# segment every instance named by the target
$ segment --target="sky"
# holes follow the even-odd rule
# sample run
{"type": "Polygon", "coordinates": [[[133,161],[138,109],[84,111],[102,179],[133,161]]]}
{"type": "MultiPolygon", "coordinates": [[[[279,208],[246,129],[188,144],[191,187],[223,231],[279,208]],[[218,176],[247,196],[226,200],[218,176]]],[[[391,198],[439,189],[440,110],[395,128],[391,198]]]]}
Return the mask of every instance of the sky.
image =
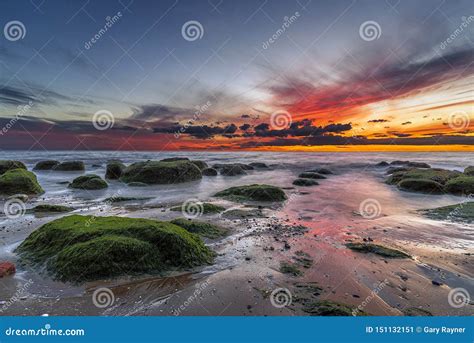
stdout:
{"type": "Polygon", "coordinates": [[[472,1],[416,0],[330,0],[241,0],[119,0],[92,1],[26,0],[5,0],[0,3],[0,99],[0,149],[41,150],[194,150],[198,149],[308,151],[474,150],[474,6],[472,1]]]}

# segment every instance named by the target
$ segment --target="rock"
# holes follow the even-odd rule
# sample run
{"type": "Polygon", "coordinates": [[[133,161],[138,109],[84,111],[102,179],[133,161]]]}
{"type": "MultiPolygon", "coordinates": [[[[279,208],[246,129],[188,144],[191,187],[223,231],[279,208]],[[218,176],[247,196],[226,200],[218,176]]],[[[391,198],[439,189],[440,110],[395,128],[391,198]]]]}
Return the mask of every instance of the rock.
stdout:
{"type": "Polygon", "coordinates": [[[404,309],[403,308],[402,313],[406,316],[432,316],[434,315],[430,312],[421,308],[411,307],[408,308],[404,309]]]}
{"type": "Polygon", "coordinates": [[[442,286],[443,284],[443,283],[436,280],[432,280],[432,284],[436,286],[442,286]]]}
{"type": "Polygon", "coordinates": [[[175,225],[179,226],[192,233],[200,235],[200,236],[212,239],[218,238],[224,236],[228,233],[228,230],[219,226],[209,223],[192,220],[183,218],[179,218],[171,221],[175,225]]]}
{"type": "Polygon", "coordinates": [[[474,202],[464,202],[458,204],[431,209],[425,210],[420,210],[420,212],[429,218],[436,220],[449,220],[455,222],[459,222],[474,223],[474,202]]]}
{"type": "Polygon", "coordinates": [[[318,185],[320,184],[316,181],[312,179],[295,179],[292,184],[298,186],[311,186],[318,185]]]}
{"type": "Polygon", "coordinates": [[[320,174],[315,172],[304,172],[298,175],[299,178],[319,179],[326,179],[326,176],[320,174]]]}
{"type": "Polygon", "coordinates": [[[0,160],[0,175],[10,170],[18,169],[22,169],[26,170],[27,169],[25,165],[21,162],[20,161],[8,160],[0,160]]]}
{"type": "Polygon", "coordinates": [[[431,166],[429,164],[421,162],[419,162],[403,161],[397,160],[390,163],[392,165],[404,165],[408,167],[419,168],[431,168],[431,166]]]}
{"type": "Polygon", "coordinates": [[[234,163],[230,164],[214,164],[212,167],[216,169],[230,168],[235,167],[239,167],[244,170],[253,170],[254,168],[253,166],[241,163],[234,163]]]}
{"type": "Polygon", "coordinates": [[[83,162],[81,161],[67,161],[59,164],[54,167],[53,166],[53,170],[58,171],[83,171],[85,170],[85,166],[83,162]]]}
{"type": "Polygon", "coordinates": [[[88,174],[86,175],[80,176],[74,179],[70,185],[68,186],[71,188],[89,190],[94,190],[103,189],[108,187],[108,185],[104,180],[100,178],[100,176],[93,174],[88,174]]]}
{"type": "Polygon", "coordinates": [[[197,203],[192,203],[190,204],[184,203],[181,205],[170,208],[171,211],[179,211],[184,212],[194,210],[199,214],[213,214],[222,212],[226,210],[224,207],[210,203],[205,202],[203,203],[195,202],[197,203]],[[186,207],[187,206],[191,207],[188,209],[186,207]]]}
{"type": "Polygon", "coordinates": [[[398,183],[398,188],[402,190],[409,191],[426,193],[435,194],[442,194],[444,191],[443,185],[435,181],[427,179],[404,179],[398,183]]]}
{"type": "Polygon", "coordinates": [[[220,170],[222,175],[227,176],[232,176],[243,175],[247,174],[243,168],[239,165],[235,164],[237,165],[227,165],[223,166],[220,170]]]}
{"type": "Polygon", "coordinates": [[[315,169],[308,172],[320,173],[318,174],[329,175],[334,173],[330,170],[326,168],[319,168],[315,169]]]}
{"type": "Polygon", "coordinates": [[[462,175],[452,179],[448,180],[445,185],[445,191],[452,194],[461,195],[467,195],[474,194],[474,176],[466,176],[462,175]]]}
{"type": "Polygon", "coordinates": [[[469,176],[474,176],[474,166],[470,166],[466,168],[465,167],[464,174],[465,174],[469,176]]]}
{"type": "Polygon", "coordinates": [[[265,169],[269,168],[268,165],[262,162],[253,162],[249,164],[249,166],[260,169],[265,169]]]}
{"type": "Polygon", "coordinates": [[[303,274],[304,273],[300,270],[299,270],[297,265],[287,262],[282,261],[281,263],[280,261],[280,266],[279,270],[281,273],[290,275],[294,277],[302,276],[303,274]]]}
{"type": "Polygon", "coordinates": [[[310,314],[312,316],[343,316],[366,315],[365,312],[359,310],[348,305],[342,304],[328,300],[319,301],[313,300],[309,300],[304,303],[303,307],[303,311],[310,314]]]}
{"type": "Polygon", "coordinates": [[[398,171],[393,173],[386,181],[386,183],[391,184],[397,185],[401,180],[406,179],[420,179],[431,180],[439,183],[443,185],[449,180],[456,177],[461,175],[461,173],[457,171],[453,171],[442,169],[435,168],[425,169],[414,168],[410,168],[406,171],[398,171]]]}
{"type": "Polygon", "coordinates": [[[68,212],[73,210],[73,208],[65,206],[59,205],[43,204],[39,204],[41,205],[38,205],[33,208],[33,212],[38,213],[59,213],[68,212]]]}
{"type": "Polygon", "coordinates": [[[267,201],[272,202],[279,201],[283,201],[287,199],[286,195],[282,189],[274,186],[258,184],[251,185],[232,187],[217,193],[213,196],[229,198],[232,200],[243,201],[249,200],[254,201],[267,201]]]}
{"type": "Polygon", "coordinates": [[[136,182],[142,182],[148,184],[172,184],[197,180],[202,178],[202,173],[196,165],[186,160],[180,160],[176,161],[166,162],[160,161],[152,161],[133,163],[124,170],[122,175],[121,180],[127,183],[136,182]]]}
{"type": "Polygon", "coordinates": [[[217,176],[218,174],[217,170],[213,168],[206,168],[202,170],[202,175],[209,176],[217,176]]]}
{"type": "Polygon", "coordinates": [[[117,196],[113,196],[104,199],[104,203],[109,203],[107,204],[115,203],[133,201],[144,201],[149,200],[154,198],[150,197],[135,197],[117,196]]]}
{"type": "Polygon", "coordinates": [[[34,170],[50,170],[60,164],[60,162],[55,160],[45,160],[37,163],[33,169],[34,170]]]}
{"type": "Polygon", "coordinates": [[[409,168],[403,167],[391,167],[387,169],[386,174],[389,175],[390,175],[397,172],[405,172],[409,170],[409,168]]]}
{"type": "Polygon", "coordinates": [[[131,182],[127,184],[128,186],[133,187],[147,187],[149,186],[145,183],[141,182],[131,182]]]}
{"type": "Polygon", "coordinates": [[[0,194],[8,195],[21,194],[32,195],[36,195],[44,193],[44,191],[41,187],[38,182],[35,174],[31,172],[24,169],[14,169],[6,172],[0,176],[0,194]]]}
{"type": "Polygon", "coordinates": [[[199,237],[188,232],[184,229],[171,223],[152,220],[121,217],[84,216],[73,215],[57,219],[42,226],[30,234],[16,250],[20,257],[20,261],[26,265],[39,268],[46,268],[56,279],[77,283],[92,280],[96,280],[123,275],[133,275],[179,269],[186,269],[213,262],[214,253],[206,247],[199,237]]]}
{"type": "Polygon", "coordinates": [[[208,164],[204,161],[198,160],[193,160],[190,162],[194,164],[202,171],[204,169],[208,168],[208,164]]]}
{"type": "Polygon", "coordinates": [[[379,167],[384,167],[389,166],[389,163],[385,161],[382,161],[378,163],[374,166],[379,167]]]}
{"type": "Polygon", "coordinates": [[[10,262],[6,261],[7,262],[3,261],[5,262],[0,262],[0,278],[2,278],[13,274],[16,272],[16,268],[14,264],[10,262]]]}
{"type": "Polygon", "coordinates": [[[346,243],[346,247],[352,250],[363,253],[373,253],[384,257],[391,258],[409,258],[410,256],[406,253],[379,245],[370,243],[346,243]]]}
{"type": "Polygon", "coordinates": [[[167,162],[184,161],[189,161],[189,158],[185,157],[173,157],[171,158],[166,158],[159,161],[163,162],[167,162]]]}
{"type": "Polygon", "coordinates": [[[114,179],[112,180],[118,179],[121,177],[124,170],[126,168],[124,164],[118,161],[111,161],[107,163],[105,177],[107,179],[114,179]]]}

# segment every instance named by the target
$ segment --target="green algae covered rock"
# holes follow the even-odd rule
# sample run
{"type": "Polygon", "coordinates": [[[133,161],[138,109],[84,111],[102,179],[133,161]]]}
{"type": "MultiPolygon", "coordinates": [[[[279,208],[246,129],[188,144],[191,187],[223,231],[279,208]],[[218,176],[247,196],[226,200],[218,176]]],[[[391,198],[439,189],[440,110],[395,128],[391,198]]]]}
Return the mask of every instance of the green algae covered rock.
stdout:
{"type": "Polygon", "coordinates": [[[60,162],[55,160],[45,160],[37,163],[33,169],[34,170],[51,170],[61,163],[60,162]]]}
{"type": "Polygon", "coordinates": [[[97,190],[107,188],[108,186],[107,182],[106,182],[97,175],[93,174],[88,174],[86,175],[80,176],[73,180],[71,184],[68,186],[71,188],[89,190],[97,190]]]}
{"type": "Polygon", "coordinates": [[[22,169],[26,170],[27,169],[25,165],[21,162],[20,161],[8,160],[0,160],[0,175],[10,170],[17,169],[22,169]]]}
{"type": "Polygon", "coordinates": [[[171,221],[171,223],[181,227],[190,232],[208,238],[213,239],[227,235],[228,230],[219,226],[210,223],[193,220],[188,219],[184,218],[179,218],[171,221]]]}
{"type": "Polygon", "coordinates": [[[254,184],[252,185],[240,186],[232,187],[217,193],[213,196],[228,198],[232,200],[243,201],[261,201],[270,202],[283,201],[287,199],[287,198],[284,192],[281,188],[269,185],[261,184],[254,184]]]}
{"type": "Polygon", "coordinates": [[[369,243],[349,243],[345,246],[352,250],[363,253],[373,253],[384,257],[391,258],[408,258],[411,257],[407,254],[398,250],[393,249],[385,247],[380,245],[369,243]]]}
{"type": "Polygon", "coordinates": [[[85,166],[83,162],[81,161],[65,161],[67,162],[63,162],[53,167],[53,170],[58,171],[83,171],[85,170],[85,166]]]}
{"type": "Polygon", "coordinates": [[[446,192],[453,194],[460,195],[467,195],[474,194],[474,176],[467,176],[463,175],[452,179],[446,182],[445,187],[446,192]]]}
{"type": "Polygon", "coordinates": [[[24,169],[15,169],[7,171],[0,176],[0,194],[5,195],[23,194],[32,195],[36,195],[44,193],[44,191],[38,182],[35,174],[31,172],[24,169]]]}
{"type": "Polygon", "coordinates": [[[443,185],[435,181],[427,179],[402,179],[398,184],[398,188],[403,190],[410,191],[426,193],[437,194],[441,194],[444,192],[443,185]]]}
{"type": "Polygon", "coordinates": [[[214,256],[214,252],[207,248],[199,237],[174,224],[152,220],[120,217],[100,217],[73,215],[57,219],[44,225],[29,235],[15,251],[20,255],[21,263],[33,267],[44,267],[55,278],[65,281],[80,282],[124,275],[133,275],[147,273],[161,272],[177,268],[183,269],[211,263],[214,256]]]}
{"type": "Polygon", "coordinates": [[[152,161],[133,163],[124,170],[122,175],[121,180],[127,183],[136,182],[141,182],[147,184],[171,184],[192,181],[202,179],[202,174],[199,168],[192,162],[185,160],[179,160],[177,161],[152,161]]]}
{"type": "Polygon", "coordinates": [[[107,163],[105,177],[107,179],[115,180],[120,178],[125,168],[125,166],[122,162],[118,161],[111,161],[107,163]]]}

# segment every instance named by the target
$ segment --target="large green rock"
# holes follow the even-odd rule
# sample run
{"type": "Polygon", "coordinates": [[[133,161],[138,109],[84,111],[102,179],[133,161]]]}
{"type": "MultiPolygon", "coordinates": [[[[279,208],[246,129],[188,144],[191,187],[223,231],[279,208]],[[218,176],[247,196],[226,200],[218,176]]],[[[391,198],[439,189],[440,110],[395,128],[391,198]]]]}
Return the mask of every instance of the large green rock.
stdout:
{"type": "Polygon", "coordinates": [[[0,194],[7,195],[23,194],[34,195],[44,193],[44,191],[41,187],[38,182],[35,174],[31,172],[24,169],[15,169],[7,171],[0,176],[0,194]]]}
{"type": "Polygon", "coordinates": [[[228,230],[224,228],[210,223],[182,218],[178,218],[171,221],[175,225],[179,226],[192,233],[200,235],[200,236],[212,239],[218,238],[227,235],[228,230]]]}
{"type": "Polygon", "coordinates": [[[83,171],[85,170],[85,166],[83,162],[81,161],[67,161],[59,164],[54,167],[53,166],[53,170],[58,171],[83,171]]]}
{"type": "Polygon", "coordinates": [[[0,160],[0,175],[10,170],[17,169],[27,169],[26,167],[23,163],[19,161],[9,160],[0,160]]]}
{"type": "Polygon", "coordinates": [[[201,171],[207,168],[208,168],[208,164],[204,161],[200,160],[191,160],[191,163],[195,164],[201,171]]]}
{"type": "Polygon", "coordinates": [[[74,179],[70,185],[68,186],[71,188],[89,190],[95,190],[107,188],[108,186],[107,182],[106,182],[97,175],[93,174],[88,174],[86,175],[80,176],[74,179]]]}
{"type": "Polygon", "coordinates": [[[100,217],[73,215],[57,219],[44,225],[32,233],[16,250],[20,254],[21,263],[40,268],[44,266],[55,278],[65,281],[80,282],[124,275],[132,275],[190,268],[196,266],[211,263],[214,256],[213,252],[207,248],[199,237],[174,224],[152,220],[120,217],[100,217]]]}
{"type": "Polygon", "coordinates": [[[122,162],[118,161],[111,161],[107,163],[106,169],[105,178],[110,179],[114,179],[112,180],[119,179],[122,175],[122,174],[126,167],[125,166],[122,162]]]}
{"type": "Polygon", "coordinates": [[[467,176],[463,175],[452,179],[446,182],[445,187],[446,192],[459,195],[467,195],[474,194],[474,176],[467,176]]]}
{"type": "Polygon", "coordinates": [[[282,189],[274,186],[262,184],[252,184],[254,185],[238,186],[229,188],[225,190],[219,192],[215,194],[215,196],[228,198],[232,200],[243,201],[266,201],[271,202],[282,201],[286,200],[286,195],[282,189]]]}
{"type": "Polygon", "coordinates": [[[435,181],[427,179],[404,179],[398,183],[398,188],[407,191],[419,192],[435,194],[441,194],[444,192],[443,185],[435,181]]]}
{"type": "Polygon", "coordinates": [[[124,170],[122,175],[121,180],[127,183],[134,182],[142,182],[148,184],[172,184],[197,180],[202,178],[202,174],[199,168],[191,162],[186,160],[179,160],[177,161],[166,162],[160,161],[152,161],[133,163],[124,170]]]}
{"type": "Polygon", "coordinates": [[[401,180],[406,179],[418,179],[431,180],[439,183],[444,185],[449,179],[459,176],[461,173],[457,171],[453,171],[442,169],[435,168],[427,169],[411,168],[405,171],[396,171],[385,181],[389,184],[398,184],[401,180]]]}
{"type": "Polygon", "coordinates": [[[53,160],[45,160],[37,163],[33,169],[34,170],[50,170],[59,165],[60,163],[59,161],[53,160]]]}
{"type": "Polygon", "coordinates": [[[465,167],[464,174],[465,174],[469,176],[474,176],[474,166],[470,166],[466,168],[465,167]]]}

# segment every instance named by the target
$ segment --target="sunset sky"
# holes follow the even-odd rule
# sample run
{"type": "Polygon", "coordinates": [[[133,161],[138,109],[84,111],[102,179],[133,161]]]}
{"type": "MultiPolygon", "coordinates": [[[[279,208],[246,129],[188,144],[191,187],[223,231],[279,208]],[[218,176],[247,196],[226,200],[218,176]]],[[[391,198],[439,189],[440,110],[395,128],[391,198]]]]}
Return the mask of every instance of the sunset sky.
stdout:
{"type": "Polygon", "coordinates": [[[319,1],[315,0],[281,1],[180,0],[40,1],[1,1],[0,8],[0,117],[0,149],[47,150],[69,149],[114,150],[242,149],[322,151],[376,150],[474,150],[474,7],[472,1],[405,0],[355,1],[343,0],[319,1]],[[7,29],[16,24],[21,37],[7,29]]]}

